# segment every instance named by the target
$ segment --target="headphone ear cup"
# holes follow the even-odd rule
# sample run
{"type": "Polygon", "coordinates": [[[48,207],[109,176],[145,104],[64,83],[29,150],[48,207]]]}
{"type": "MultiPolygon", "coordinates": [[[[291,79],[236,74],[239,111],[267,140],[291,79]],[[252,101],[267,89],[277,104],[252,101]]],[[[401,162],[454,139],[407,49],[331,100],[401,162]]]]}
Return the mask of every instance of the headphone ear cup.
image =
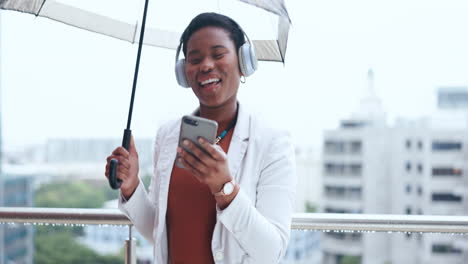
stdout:
{"type": "Polygon", "coordinates": [[[253,74],[257,69],[258,63],[257,65],[257,60],[255,52],[253,47],[248,43],[244,43],[239,49],[239,63],[240,69],[242,73],[245,77],[247,77],[253,74]]]}
{"type": "Polygon", "coordinates": [[[181,59],[177,61],[175,68],[175,72],[177,81],[179,85],[185,88],[189,88],[190,86],[188,83],[185,73],[185,59],[181,59]]]}

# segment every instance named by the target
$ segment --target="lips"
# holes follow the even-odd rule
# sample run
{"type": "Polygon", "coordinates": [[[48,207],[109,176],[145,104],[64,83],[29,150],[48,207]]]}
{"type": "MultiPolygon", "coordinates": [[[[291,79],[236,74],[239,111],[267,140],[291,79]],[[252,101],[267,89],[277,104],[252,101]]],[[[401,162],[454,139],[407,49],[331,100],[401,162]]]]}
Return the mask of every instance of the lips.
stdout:
{"type": "Polygon", "coordinates": [[[219,87],[219,86],[222,81],[220,78],[212,77],[210,77],[198,82],[199,87],[204,91],[212,91],[219,87]]]}
{"type": "Polygon", "coordinates": [[[210,78],[205,80],[204,80],[198,83],[201,87],[213,84],[216,84],[221,82],[221,79],[217,78],[210,78]]]}

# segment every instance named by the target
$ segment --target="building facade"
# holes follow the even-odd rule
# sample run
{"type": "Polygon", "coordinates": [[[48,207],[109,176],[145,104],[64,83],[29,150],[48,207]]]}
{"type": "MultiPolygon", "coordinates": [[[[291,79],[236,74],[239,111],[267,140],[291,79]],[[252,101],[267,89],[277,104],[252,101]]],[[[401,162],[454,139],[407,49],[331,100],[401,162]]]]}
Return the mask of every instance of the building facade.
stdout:
{"type": "MultiPolygon", "coordinates": [[[[339,128],[325,132],[323,148],[323,206],[322,211],[332,213],[401,214],[450,215],[468,215],[468,88],[439,88],[438,95],[439,111],[426,117],[414,120],[398,120],[392,127],[387,124],[383,110],[361,105],[360,109],[349,119],[342,122],[339,128]]],[[[429,234],[343,233],[324,233],[322,240],[323,264],[340,264],[352,258],[352,263],[375,264],[397,263],[402,264],[468,263],[468,240],[465,236],[429,234]]],[[[376,107],[378,100],[367,98],[367,102],[373,101],[376,107]]]]}
{"type": "MultiPolygon", "coordinates": [[[[0,263],[5,264],[16,263],[33,264],[34,247],[34,229],[32,225],[14,224],[1,224],[0,228],[3,235],[1,238],[2,252],[0,263]]],[[[33,207],[33,178],[29,176],[7,175],[2,175],[4,187],[4,191],[1,196],[3,200],[3,206],[10,207],[33,207]]]]}

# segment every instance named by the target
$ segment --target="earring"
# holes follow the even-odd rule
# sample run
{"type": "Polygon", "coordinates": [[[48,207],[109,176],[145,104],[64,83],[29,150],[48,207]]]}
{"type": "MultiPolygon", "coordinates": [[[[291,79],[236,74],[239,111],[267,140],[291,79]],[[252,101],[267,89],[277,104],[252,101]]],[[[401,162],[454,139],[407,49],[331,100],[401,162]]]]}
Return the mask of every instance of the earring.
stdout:
{"type": "Polygon", "coordinates": [[[240,82],[243,84],[245,84],[246,80],[245,76],[242,75],[240,79],[240,82]]]}

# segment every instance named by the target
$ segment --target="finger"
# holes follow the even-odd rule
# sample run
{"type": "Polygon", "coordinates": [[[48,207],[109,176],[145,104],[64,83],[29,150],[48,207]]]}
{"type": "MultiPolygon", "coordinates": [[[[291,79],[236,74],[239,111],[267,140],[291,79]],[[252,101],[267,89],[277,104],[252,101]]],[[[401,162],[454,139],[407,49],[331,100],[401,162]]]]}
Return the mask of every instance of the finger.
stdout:
{"type": "Polygon", "coordinates": [[[121,166],[123,166],[129,169],[131,168],[130,162],[128,158],[123,158],[125,157],[112,155],[107,158],[107,164],[109,164],[112,159],[114,159],[118,161],[118,165],[121,166]]]}
{"type": "Polygon", "coordinates": [[[119,156],[117,155],[125,156],[123,157],[127,158],[129,157],[129,153],[124,147],[120,146],[121,147],[117,147],[112,153],[112,155],[119,156]]]}
{"type": "Polygon", "coordinates": [[[201,176],[200,172],[198,171],[182,158],[178,158],[178,162],[182,164],[186,170],[187,170],[192,173],[195,177],[196,178],[201,182],[203,182],[203,178],[201,176]]]}
{"type": "Polygon", "coordinates": [[[179,155],[188,163],[199,172],[202,172],[203,168],[205,165],[200,162],[197,157],[194,156],[187,151],[180,147],[179,147],[177,151],[178,151],[179,155]]]}
{"type": "Polygon", "coordinates": [[[129,171],[128,169],[123,167],[119,167],[117,170],[117,178],[123,180],[127,180],[125,179],[129,178],[129,171]]]}
{"type": "Polygon", "coordinates": [[[222,149],[219,145],[214,145],[210,144],[207,140],[199,136],[198,141],[202,147],[206,150],[213,159],[220,161],[224,159],[225,155],[224,151],[222,149]]]}
{"type": "Polygon", "coordinates": [[[183,159],[185,163],[189,164],[192,169],[193,167],[196,171],[197,169],[197,173],[201,174],[200,167],[202,164],[198,159],[198,158],[194,156],[189,152],[183,148],[182,147],[178,147],[177,150],[178,155],[183,159]]]}
{"type": "Polygon", "coordinates": [[[213,160],[213,159],[210,155],[206,154],[206,152],[197,145],[192,142],[191,142],[188,140],[184,140],[183,143],[192,153],[192,155],[196,157],[203,165],[208,166],[212,165],[217,160],[213,160]]]}
{"type": "Polygon", "coordinates": [[[134,140],[133,135],[131,135],[129,147],[129,151],[128,149],[129,153],[135,154],[136,152],[137,154],[137,152],[134,140]]]}
{"type": "Polygon", "coordinates": [[[105,175],[108,179],[109,177],[109,164],[107,163],[105,167],[105,175]]]}

